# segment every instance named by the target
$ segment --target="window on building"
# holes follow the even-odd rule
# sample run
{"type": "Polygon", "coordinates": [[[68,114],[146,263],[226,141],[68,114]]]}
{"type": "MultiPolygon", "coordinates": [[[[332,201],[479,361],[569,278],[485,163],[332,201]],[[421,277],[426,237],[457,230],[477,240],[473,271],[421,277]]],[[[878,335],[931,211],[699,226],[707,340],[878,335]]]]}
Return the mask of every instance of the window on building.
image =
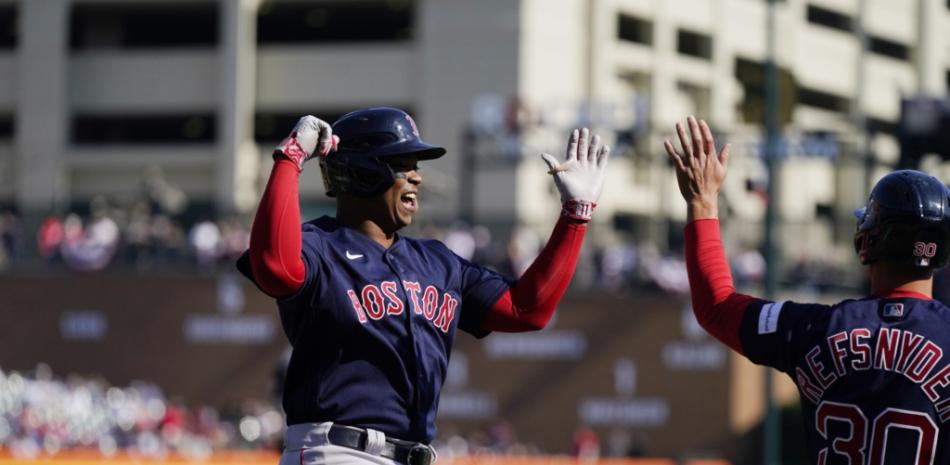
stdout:
{"type": "MultiPolygon", "coordinates": [[[[327,122],[332,123],[345,114],[358,108],[354,106],[350,108],[334,108],[317,110],[260,111],[255,115],[254,134],[255,140],[260,143],[277,143],[287,136],[302,115],[307,114],[312,114],[318,118],[327,122]]],[[[383,104],[379,106],[389,106],[402,109],[411,115],[414,113],[412,107],[405,104],[393,103],[391,104],[383,104]]]]}
{"type": "Polygon", "coordinates": [[[692,107],[687,110],[690,114],[701,115],[709,115],[711,112],[711,95],[709,87],[678,80],[677,85],[677,90],[685,100],[689,102],[692,107]]]}
{"type": "Polygon", "coordinates": [[[798,103],[802,105],[840,113],[848,113],[850,110],[850,103],[849,99],[826,92],[814,89],[799,86],[797,91],[798,97],[798,103]]]}
{"type": "MultiPolygon", "coordinates": [[[[760,123],[764,120],[765,102],[765,90],[766,64],[743,58],[737,58],[735,62],[735,76],[743,90],[743,98],[738,106],[744,122],[751,123],[760,123]]],[[[778,66],[778,91],[779,123],[784,126],[791,122],[793,108],[796,101],[797,87],[794,75],[787,69],[778,66]]]]}
{"type": "Polygon", "coordinates": [[[16,4],[11,5],[0,5],[0,50],[5,49],[11,49],[16,47],[17,41],[17,13],[16,4]]]}
{"type": "Polygon", "coordinates": [[[652,45],[653,41],[653,27],[651,22],[640,18],[624,14],[618,15],[618,38],[622,41],[627,41],[647,45],[652,45]]]}
{"type": "Polygon", "coordinates": [[[184,3],[176,2],[158,3],[142,3],[78,4],[72,7],[70,44],[73,50],[112,48],[169,48],[192,47],[213,47],[217,45],[219,16],[217,2],[184,3]]]}
{"type": "Polygon", "coordinates": [[[14,119],[12,115],[6,114],[0,114],[0,140],[8,140],[12,139],[13,135],[14,127],[14,119]]]}
{"type": "Polygon", "coordinates": [[[743,99],[741,99],[739,105],[743,121],[749,123],[762,121],[764,113],[764,99],[765,77],[764,64],[741,58],[737,58],[735,64],[735,76],[739,83],[743,89],[743,99]]]}
{"type": "Polygon", "coordinates": [[[261,44],[365,42],[393,42],[411,40],[414,34],[415,1],[411,0],[329,0],[319,2],[275,1],[262,4],[259,10],[257,25],[257,41],[261,44]]]}
{"type": "Polygon", "coordinates": [[[945,79],[946,89],[949,94],[950,92],[950,70],[946,70],[948,71],[945,71],[945,79]]]}
{"type": "Polygon", "coordinates": [[[641,215],[633,213],[625,213],[621,212],[615,214],[611,220],[613,230],[633,238],[644,238],[656,233],[656,228],[651,228],[654,224],[655,218],[645,215],[641,215]]]}
{"type": "Polygon", "coordinates": [[[214,142],[216,135],[216,120],[214,114],[185,114],[183,115],[75,115],[71,122],[71,139],[76,144],[132,145],[141,144],[201,144],[214,142]]]}
{"type": "Polygon", "coordinates": [[[868,131],[874,133],[880,133],[892,135],[896,135],[898,124],[897,122],[870,117],[871,118],[867,118],[866,125],[868,131]]]}
{"type": "Polygon", "coordinates": [[[677,37],[677,49],[680,54],[706,59],[711,59],[712,55],[712,40],[710,36],[695,32],[684,30],[679,30],[677,37]]]}
{"type": "Polygon", "coordinates": [[[332,124],[337,119],[349,110],[334,110],[326,111],[300,110],[296,111],[259,112],[255,115],[254,136],[256,141],[262,143],[276,143],[280,141],[288,135],[301,116],[305,114],[312,114],[317,117],[332,124]]]}
{"type": "Polygon", "coordinates": [[[868,39],[868,49],[870,52],[899,60],[906,61],[910,59],[911,52],[909,47],[903,44],[891,40],[873,36],[869,36],[868,39]]]}
{"type": "Polygon", "coordinates": [[[621,70],[617,75],[618,78],[632,94],[650,94],[652,85],[651,84],[652,79],[651,75],[645,72],[637,70],[621,70]]]}
{"type": "Polygon", "coordinates": [[[846,32],[852,32],[853,28],[853,22],[851,17],[842,13],[833,10],[827,9],[813,5],[807,5],[807,22],[814,24],[846,32]]]}
{"type": "MultiPolygon", "coordinates": [[[[624,154],[624,147],[635,147],[645,142],[643,138],[650,116],[650,108],[652,89],[652,76],[645,72],[637,70],[620,70],[616,75],[623,91],[616,96],[616,102],[629,102],[632,106],[632,120],[627,120],[629,123],[615,129],[615,146],[617,155],[624,154]]],[[[649,170],[634,169],[634,182],[640,183],[648,181],[644,176],[649,170]]],[[[645,161],[650,155],[649,151],[634,150],[628,154],[633,157],[642,157],[645,161]]]]}

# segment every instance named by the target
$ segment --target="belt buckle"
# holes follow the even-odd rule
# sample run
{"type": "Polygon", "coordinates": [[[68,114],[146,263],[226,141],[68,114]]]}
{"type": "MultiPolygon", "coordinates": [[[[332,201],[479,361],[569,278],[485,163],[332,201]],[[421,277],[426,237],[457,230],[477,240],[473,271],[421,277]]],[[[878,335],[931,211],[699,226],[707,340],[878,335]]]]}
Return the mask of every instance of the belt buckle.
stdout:
{"type": "Polygon", "coordinates": [[[422,444],[415,444],[409,451],[407,457],[407,465],[430,465],[433,461],[433,452],[430,447],[422,444]]]}

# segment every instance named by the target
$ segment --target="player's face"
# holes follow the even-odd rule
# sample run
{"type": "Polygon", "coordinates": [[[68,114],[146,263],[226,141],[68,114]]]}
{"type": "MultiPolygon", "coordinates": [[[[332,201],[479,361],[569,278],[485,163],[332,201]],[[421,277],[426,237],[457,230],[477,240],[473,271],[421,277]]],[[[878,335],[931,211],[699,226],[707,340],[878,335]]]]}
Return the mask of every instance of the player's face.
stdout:
{"type": "Polygon", "coordinates": [[[417,163],[416,157],[405,157],[387,160],[387,164],[392,168],[395,175],[395,182],[391,188],[383,194],[383,198],[397,228],[401,228],[409,225],[418,209],[419,203],[419,190],[422,180],[417,163]]]}

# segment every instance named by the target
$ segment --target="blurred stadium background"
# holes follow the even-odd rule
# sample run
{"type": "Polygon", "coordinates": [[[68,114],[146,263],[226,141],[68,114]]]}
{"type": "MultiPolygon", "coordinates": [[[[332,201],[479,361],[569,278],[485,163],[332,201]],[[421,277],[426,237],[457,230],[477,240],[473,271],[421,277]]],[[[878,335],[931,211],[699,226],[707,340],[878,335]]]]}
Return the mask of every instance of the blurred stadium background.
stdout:
{"type": "MultiPolygon", "coordinates": [[[[615,147],[610,177],[570,293],[552,327],[542,333],[458,339],[441,405],[439,451],[446,463],[549,463],[574,457],[606,463],[762,463],[764,373],[706,336],[692,318],[680,245],[685,212],[660,143],[677,119],[691,113],[705,118],[736,150],[723,195],[724,236],[737,282],[747,292],[761,292],[767,267],[775,269],[780,297],[827,302],[865,291],[864,277],[852,249],[853,209],[863,203],[870,184],[895,166],[920,167],[946,180],[950,125],[945,98],[950,82],[950,2],[942,0],[58,0],[0,0],[0,438],[0,462],[87,463],[149,459],[171,462],[275,462],[283,423],[277,395],[287,348],[272,302],[234,274],[233,260],[247,246],[249,223],[269,170],[271,148],[303,113],[331,120],[354,108],[391,104],[411,111],[427,140],[447,147],[450,155],[424,166],[423,214],[409,234],[440,238],[461,255],[517,275],[533,260],[555,220],[558,200],[537,153],[559,153],[571,127],[591,126],[615,147]],[[769,34],[774,34],[780,140],[772,198],[762,141],[769,34]],[[762,251],[764,218],[769,199],[776,210],[778,255],[767,262],[762,251]]],[[[794,385],[778,378],[772,389],[782,408],[782,463],[804,463],[794,385]]],[[[301,201],[306,217],[334,212],[313,165],[302,176],[301,201]]]]}

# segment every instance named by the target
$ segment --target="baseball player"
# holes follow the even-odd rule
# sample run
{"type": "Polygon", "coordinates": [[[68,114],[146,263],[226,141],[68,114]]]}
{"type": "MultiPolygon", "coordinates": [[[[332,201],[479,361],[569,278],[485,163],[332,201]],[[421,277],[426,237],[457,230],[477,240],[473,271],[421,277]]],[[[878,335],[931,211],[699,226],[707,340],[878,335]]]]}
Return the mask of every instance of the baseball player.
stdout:
{"type": "Polygon", "coordinates": [[[572,132],[564,162],[542,153],[563,199],[562,213],[545,248],[520,279],[514,280],[460,258],[439,241],[411,239],[398,232],[411,223],[418,210],[423,178],[416,163],[444,156],[445,149],[424,143],[411,116],[395,108],[370,108],[344,115],[331,126],[312,116],[304,116],[274,152],[275,162],[252,228],[250,249],[237,265],[264,292],[277,299],[282,324],[292,346],[283,399],[288,426],[282,464],[387,464],[426,465],[435,459],[429,444],[436,435],[435,418],[453,341],[459,329],[481,338],[493,331],[513,332],[539,330],[548,323],[573,274],[586,228],[602,188],[610,148],[585,129],[572,132]],[[310,157],[318,156],[327,193],[337,199],[336,217],[323,217],[301,224],[297,188],[299,174],[310,157]]]}
{"type": "Polygon", "coordinates": [[[950,430],[944,424],[950,417],[950,309],[932,299],[934,270],[945,265],[950,255],[950,192],[944,184],[922,172],[905,170],[888,174],[875,185],[864,208],[859,209],[855,248],[862,264],[869,265],[871,295],[830,305],[768,301],[736,293],[720,239],[717,196],[726,173],[730,146],[726,145],[718,153],[708,124],[689,116],[686,127],[676,124],[681,150],[677,151],[669,140],[664,146],[674,165],[681,193],[687,202],[686,255],[694,311],[701,325],[716,338],[756,363],[771,366],[789,375],[799,389],[809,452],[813,463],[824,465],[925,465],[950,463],[950,430]]]}

